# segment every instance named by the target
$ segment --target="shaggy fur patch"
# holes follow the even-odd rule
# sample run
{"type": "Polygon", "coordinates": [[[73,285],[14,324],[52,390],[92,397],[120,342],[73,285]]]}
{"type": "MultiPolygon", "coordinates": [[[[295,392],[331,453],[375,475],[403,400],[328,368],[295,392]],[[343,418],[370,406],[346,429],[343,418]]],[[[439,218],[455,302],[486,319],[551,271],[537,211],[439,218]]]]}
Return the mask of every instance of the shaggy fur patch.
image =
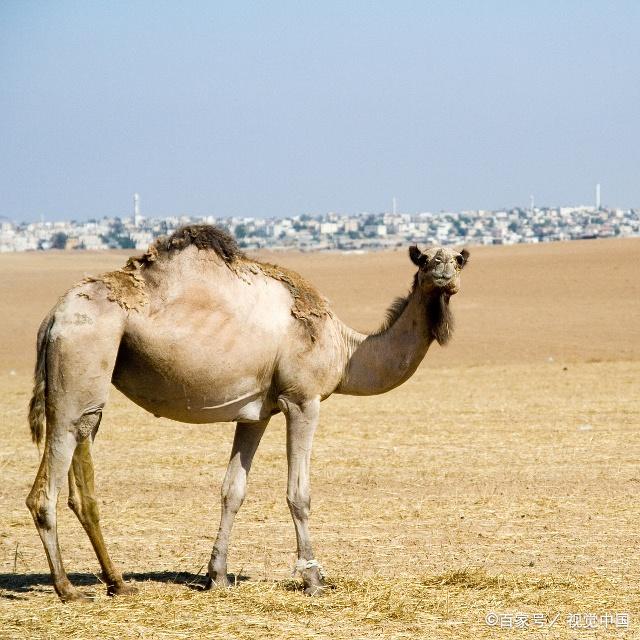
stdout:
{"type": "MultiPolygon", "coordinates": [[[[453,333],[454,327],[454,319],[449,304],[450,295],[443,293],[431,295],[426,304],[426,311],[430,335],[442,346],[448,343],[453,333]]],[[[390,329],[400,317],[405,310],[409,302],[409,298],[413,293],[416,287],[415,282],[411,293],[406,297],[397,298],[387,310],[385,320],[382,325],[373,335],[379,335],[390,329]]]]}
{"type": "Polygon", "coordinates": [[[138,269],[149,267],[155,262],[193,245],[199,250],[213,250],[237,276],[244,279],[243,272],[261,273],[267,277],[277,280],[287,287],[293,299],[291,312],[294,317],[304,323],[312,340],[317,338],[317,321],[330,312],[327,302],[312,285],[295,272],[272,264],[251,260],[240,250],[234,238],[221,228],[203,224],[182,227],[168,237],[156,240],[142,256],[130,258],[123,272],[135,274],[138,269]]]}
{"type": "Polygon", "coordinates": [[[330,309],[326,300],[311,284],[294,271],[286,269],[277,265],[255,261],[247,261],[248,269],[254,273],[260,272],[266,276],[279,281],[287,287],[294,301],[291,312],[294,317],[304,323],[310,334],[311,339],[315,341],[317,337],[317,322],[321,317],[330,313],[330,309]]]}
{"type": "Polygon", "coordinates": [[[374,332],[373,335],[379,335],[387,331],[390,327],[394,325],[406,308],[409,302],[409,296],[401,297],[396,298],[386,312],[385,319],[379,329],[374,332]]]}
{"type": "Polygon", "coordinates": [[[121,269],[121,270],[110,272],[97,277],[86,277],[83,282],[100,282],[104,284],[108,290],[107,299],[117,303],[125,310],[138,310],[148,302],[148,297],[145,286],[145,281],[139,274],[132,270],[121,269]]]}
{"type": "Polygon", "coordinates": [[[449,304],[450,295],[443,293],[431,297],[427,304],[427,313],[430,330],[433,337],[440,345],[444,345],[448,343],[453,332],[454,326],[453,314],[451,312],[449,304]]]}
{"type": "Polygon", "coordinates": [[[134,268],[155,262],[159,257],[178,251],[182,251],[189,246],[196,246],[198,250],[212,250],[228,264],[245,255],[239,248],[235,239],[222,229],[211,225],[201,224],[198,225],[189,225],[181,227],[169,236],[157,239],[142,256],[130,258],[127,264],[127,268],[134,268]]]}

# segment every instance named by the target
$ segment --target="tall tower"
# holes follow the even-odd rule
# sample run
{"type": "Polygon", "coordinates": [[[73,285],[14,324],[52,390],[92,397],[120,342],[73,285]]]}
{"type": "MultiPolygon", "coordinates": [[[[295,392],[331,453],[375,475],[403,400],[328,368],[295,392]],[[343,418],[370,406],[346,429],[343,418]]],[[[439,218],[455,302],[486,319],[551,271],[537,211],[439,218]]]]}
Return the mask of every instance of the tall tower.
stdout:
{"type": "Polygon", "coordinates": [[[595,206],[596,204],[596,210],[600,210],[601,206],[601,186],[599,182],[597,185],[596,183],[596,201],[595,206]]]}
{"type": "Polygon", "coordinates": [[[392,211],[394,216],[396,215],[397,211],[397,202],[396,197],[393,197],[392,202],[392,211]]]}
{"type": "Polygon", "coordinates": [[[142,223],[142,218],[140,214],[140,199],[138,193],[134,193],[133,200],[133,210],[134,224],[137,228],[142,223]]]}

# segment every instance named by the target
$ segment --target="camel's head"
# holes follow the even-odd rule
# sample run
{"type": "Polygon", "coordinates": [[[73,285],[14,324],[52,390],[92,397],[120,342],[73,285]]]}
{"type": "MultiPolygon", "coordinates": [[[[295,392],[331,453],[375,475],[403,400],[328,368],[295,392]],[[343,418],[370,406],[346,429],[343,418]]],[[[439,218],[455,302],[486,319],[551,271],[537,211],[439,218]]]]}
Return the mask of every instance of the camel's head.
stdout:
{"type": "Polygon", "coordinates": [[[412,262],[418,266],[419,270],[416,276],[416,284],[425,292],[437,291],[450,295],[457,293],[460,285],[460,272],[468,260],[470,254],[465,248],[460,252],[447,248],[435,247],[422,252],[416,245],[409,247],[409,254],[412,262]]]}

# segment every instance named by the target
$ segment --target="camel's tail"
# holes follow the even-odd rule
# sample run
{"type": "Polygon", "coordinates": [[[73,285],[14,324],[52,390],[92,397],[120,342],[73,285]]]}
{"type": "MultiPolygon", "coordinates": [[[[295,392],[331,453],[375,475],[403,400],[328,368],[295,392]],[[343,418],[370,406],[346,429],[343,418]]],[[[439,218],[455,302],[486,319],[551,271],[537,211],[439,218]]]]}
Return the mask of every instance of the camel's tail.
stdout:
{"type": "Polygon", "coordinates": [[[33,393],[29,407],[29,422],[33,442],[39,445],[43,438],[46,416],[46,391],[47,369],[46,357],[49,335],[54,319],[54,314],[52,313],[43,320],[38,332],[37,343],[37,357],[34,374],[34,382],[33,393]]]}

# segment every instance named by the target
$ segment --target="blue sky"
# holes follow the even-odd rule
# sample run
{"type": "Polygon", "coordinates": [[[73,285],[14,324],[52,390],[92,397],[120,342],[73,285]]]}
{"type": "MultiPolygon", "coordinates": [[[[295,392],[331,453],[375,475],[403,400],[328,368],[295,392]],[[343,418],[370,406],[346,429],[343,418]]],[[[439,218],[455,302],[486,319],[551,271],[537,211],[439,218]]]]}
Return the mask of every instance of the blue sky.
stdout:
{"type": "Polygon", "coordinates": [[[500,207],[527,204],[532,193],[540,205],[592,202],[595,182],[601,182],[604,205],[640,207],[640,2],[405,2],[123,2],[3,1],[0,7],[0,214],[17,220],[79,218],[129,213],[132,193],[140,192],[143,213],[150,215],[191,214],[277,216],[303,213],[378,211],[389,209],[394,195],[402,211],[500,207]]]}

